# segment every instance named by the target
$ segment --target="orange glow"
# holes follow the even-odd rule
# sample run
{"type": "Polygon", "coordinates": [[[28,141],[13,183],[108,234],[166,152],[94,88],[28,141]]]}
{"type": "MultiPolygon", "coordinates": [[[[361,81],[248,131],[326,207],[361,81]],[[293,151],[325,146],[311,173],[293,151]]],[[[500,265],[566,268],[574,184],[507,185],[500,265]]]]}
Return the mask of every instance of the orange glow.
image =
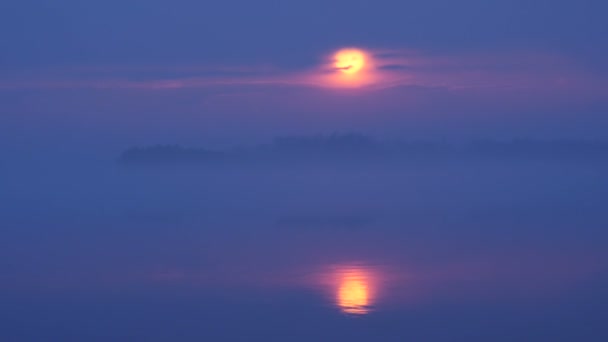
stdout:
{"type": "Polygon", "coordinates": [[[330,57],[330,67],[332,72],[328,74],[325,83],[330,86],[340,88],[355,88],[365,86],[372,84],[375,78],[375,73],[373,69],[373,61],[371,55],[363,50],[352,48],[346,48],[333,53],[330,57]]]}
{"type": "Polygon", "coordinates": [[[345,49],[338,51],[335,55],[335,67],[343,73],[348,74],[355,74],[359,72],[366,66],[367,58],[364,52],[356,49],[345,49]]]}
{"type": "Polygon", "coordinates": [[[371,285],[369,275],[363,270],[359,268],[350,268],[339,273],[337,299],[337,304],[341,311],[348,314],[352,314],[361,315],[369,313],[372,298],[371,297],[371,285]]]}

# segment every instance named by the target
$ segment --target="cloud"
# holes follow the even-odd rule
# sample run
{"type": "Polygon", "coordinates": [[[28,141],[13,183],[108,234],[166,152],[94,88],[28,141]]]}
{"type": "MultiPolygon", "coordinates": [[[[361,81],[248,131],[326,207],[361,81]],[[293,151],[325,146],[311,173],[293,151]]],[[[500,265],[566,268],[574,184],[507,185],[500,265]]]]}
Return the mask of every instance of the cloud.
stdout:
{"type": "Polygon", "coordinates": [[[356,91],[360,94],[391,89],[432,89],[444,89],[453,96],[489,96],[499,100],[512,101],[515,97],[519,99],[551,101],[563,101],[567,98],[573,101],[592,102],[603,102],[608,92],[608,83],[606,79],[581,69],[573,62],[555,55],[536,53],[466,54],[439,55],[421,51],[390,49],[365,51],[369,58],[368,64],[362,71],[354,74],[347,74],[336,68],[331,54],[323,58],[316,66],[302,69],[287,69],[266,65],[223,66],[201,65],[183,65],[173,66],[155,65],[85,66],[60,69],[35,70],[25,73],[11,75],[0,80],[0,90],[39,89],[90,89],[97,90],[112,89],[161,91],[187,89],[226,90],[232,88],[261,92],[279,88],[326,90],[330,92],[342,89],[356,91]]]}
{"type": "Polygon", "coordinates": [[[384,65],[379,67],[378,69],[383,70],[407,70],[408,68],[408,67],[404,65],[394,64],[390,64],[388,65],[384,65]]]}

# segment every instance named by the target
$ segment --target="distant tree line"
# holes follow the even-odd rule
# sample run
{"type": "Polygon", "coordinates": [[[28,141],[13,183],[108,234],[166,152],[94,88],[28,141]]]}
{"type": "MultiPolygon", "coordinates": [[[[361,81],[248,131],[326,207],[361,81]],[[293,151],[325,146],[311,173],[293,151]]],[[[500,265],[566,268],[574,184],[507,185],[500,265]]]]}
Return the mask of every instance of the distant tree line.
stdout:
{"type": "Polygon", "coordinates": [[[220,150],[213,150],[202,148],[189,148],[176,145],[160,145],[130,148],[121,154],[119,161],[125,164],[172,164],[254,162],[293,161],[357,161],[390,160],[401,161],[446,158],[465,159],[469,158],[482,159],[510,158],[523,159],[608,159],[608,142],[580,140],[543,140],[523,139],[506,141],[490,140],[479,140],[461,144],[451,144],[444,142],[416,141],[383,142],[362,134],[355,133],[337,134],[328,135],[280,137],[268,144],[220,150]]]}

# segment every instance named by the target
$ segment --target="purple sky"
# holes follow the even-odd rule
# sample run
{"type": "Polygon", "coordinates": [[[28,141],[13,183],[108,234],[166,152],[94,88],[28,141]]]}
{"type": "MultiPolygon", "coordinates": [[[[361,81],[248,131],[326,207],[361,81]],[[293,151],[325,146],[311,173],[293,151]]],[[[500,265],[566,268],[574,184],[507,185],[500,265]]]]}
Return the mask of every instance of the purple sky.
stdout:
{"type": "Polygon", "coordinates": [[[70,0],[15,2],[0,14],[4,47],[0,63],[0,141],[11,146],[49,146],[49,142],[67,146],[84,143],[101,146],[165,143],[204,144],[228,144],[266,140],[277,135],[326,133],[334,131],[356,131],[394,138],[436,139],[538,137],[604,138],[608,125],[608,74],[603,62],[608,55],[607,32],[602,15],[607,6],[601,1],[448,1],[443,0],[403,2],[395,1],[310,1],[279,6],[269,2],[137,1],[126,5],[116,0],[93,5],[70,0]],[[343,47],[356,47],[367,53],[373,64],[368,65],[369,80],[356,87],[333,83],[339,70],[332,69],[332,54],[343,47]]]}

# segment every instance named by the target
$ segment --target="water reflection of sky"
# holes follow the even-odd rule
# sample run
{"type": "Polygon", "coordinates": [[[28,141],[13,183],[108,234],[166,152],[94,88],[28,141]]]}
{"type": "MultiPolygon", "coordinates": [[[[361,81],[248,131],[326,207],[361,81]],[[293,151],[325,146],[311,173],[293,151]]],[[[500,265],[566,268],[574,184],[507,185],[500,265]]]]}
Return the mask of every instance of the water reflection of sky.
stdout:
{"type": "Polygon", "coordinates": [[[338,284],[336,298],[336,304],[342,312],[349,314],[363,315],[369,313],[373,303],[373,295],[374,287],[372,286],[373,280],[370,274],[364,268],[356,267],[347,267],[337,270],[338,284]]]}
{"type": "Polygon", "coordinates": [[[122,228],[109,229],[94,237],[75,228],[63,228],[61,233],[37,242],[35,256],[16,246],[6,248],[3,253],[10,254],[13,260],[27,260],[23,267],[8,269],[2,286],[13,291],[96,291],[130,289],[187,289],[189,293],[221,292],[227,289],[241,293],[249,291],[299,291],[316,293],[317,300],[343,313],[360,315],[397,307],[405,307],[438,300],[502,300],[561,297],[577,291],[606,270],[605,252],[589,244],[552,238],[547,242],[529,235],[526,241],[510,241],[501,236],[484,235],[471,228],[474,235],[485,240],[483,247],[464,233],[459,237],[449,233],[447,227],[429,227],[404,229],[388,226],[373,225],[365,228],[307,229],[278,226],[256,226],[251,221],[249,226],[219,226],[203,232],[194,226],[171,227],[163,224],[155,227],[131,226],[131,234],[123,234],[122,228]],[[441,229],[444,236],[436,236],[432,229],[441,229]],[[149,228],[143,241],[138,234],[149,228]]]}
{"type": "MultiPolygon", "coordinates": [[[[263,192],[268,187],[248,188],[264,194],[264,204],[247,199],[230,206],[236,199],[201,201],[210,194],[233,193],[248,196],[234,177],[213,191],[209,182],[194,188],[190,180],[179,187],[172,176],[165,180],[167,189],[148,190],[149,179],[129,191],[142,196],[125,205],[119,201],[125,189],[97,189],[100,200],[94,203],[72,200],[25,216],[4,212],[0,234],[0,297],[10,310],[0,313],[0,337],[24,336],[33,331],[27,341],[54,340],[99,340],[97,332],[106,330],[105,340],[129,341],[133,340],[160,341],[175,340],[176,331],[184,332],[184,340],[242,341],[253,335],[260,341],[375,340],[389,330],[394,341],[500,341],[504,330],[514,333],[502,341],[578,340],[585,329],[598,329],[608,307],[608,260],[605,227],[607,217],[600,203],[603,183],[582,177],[569,177],[555,184],[587,182],[586,189],[596,189],[594,197],[583,191],[569,193],[569,198],[558,198],[552,190],[555,185],[538,181],[535,186],[544,188],[526,193],[522,186],[508,196],[490,198],[483,187],[496,186],[493,179],[479,181],[478,193],[462,197],[474,187],[449,188],[443,175],[429,176],[425,170],[411,184],[362,182],[369,185],[352,190],[364,176],[355,177],[332,189],[328,181],[321,192],[306,193],[312,181],[296,189],[298,182],[282,182],[293,188],[263,192]],[[171,198],[184,198],[174,205],[171,198]],[[567,328],[556,323],[569,321],[567,328]]],[[[506,189],[518,186],[513,182],[495,191],[506,195],[506,189]]],[[[96,191],[85,189],[83,199],[96,191]]],[[[269,175],[266,185],[277,181],[269,175]]],[[[300,175],[295,180],[309,179],[300,175]]]]}

